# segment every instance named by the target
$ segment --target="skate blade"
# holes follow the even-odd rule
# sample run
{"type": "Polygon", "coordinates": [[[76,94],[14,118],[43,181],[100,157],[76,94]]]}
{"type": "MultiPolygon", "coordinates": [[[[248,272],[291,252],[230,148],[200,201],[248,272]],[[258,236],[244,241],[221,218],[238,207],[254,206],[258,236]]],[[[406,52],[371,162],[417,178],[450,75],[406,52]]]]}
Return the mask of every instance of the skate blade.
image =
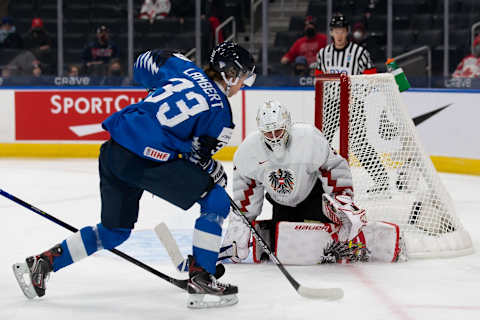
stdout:
{"type": "Polygon", "coordinates": [[[213,308],[223,307],[230,306],[235,304],[239,302],[237,295],[235,294],[219,296],[207,294],[188,294],[187,305],[188,308],[196,309],[213,308]]]}
{"type": "Polygon", "coordinates": [[[15,277],[21,289],[25,296],[29,299],[33,299],[38,296],[31,282],[31,280],[30,271],[26,263],[15,263],[12,267],[15,277]]]}

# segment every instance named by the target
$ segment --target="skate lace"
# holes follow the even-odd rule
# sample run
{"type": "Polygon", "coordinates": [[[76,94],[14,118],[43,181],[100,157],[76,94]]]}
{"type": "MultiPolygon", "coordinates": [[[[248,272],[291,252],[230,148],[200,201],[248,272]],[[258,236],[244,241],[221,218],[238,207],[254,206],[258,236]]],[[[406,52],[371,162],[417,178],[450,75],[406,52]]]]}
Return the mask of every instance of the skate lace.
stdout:
{"type": "Polygon", "coordinates": [[[214,288],[218,288],[227,289],[229,286],[229,284],[226,284],[219,281],[212,275],[211,276],[211,286],[214,288]]]}

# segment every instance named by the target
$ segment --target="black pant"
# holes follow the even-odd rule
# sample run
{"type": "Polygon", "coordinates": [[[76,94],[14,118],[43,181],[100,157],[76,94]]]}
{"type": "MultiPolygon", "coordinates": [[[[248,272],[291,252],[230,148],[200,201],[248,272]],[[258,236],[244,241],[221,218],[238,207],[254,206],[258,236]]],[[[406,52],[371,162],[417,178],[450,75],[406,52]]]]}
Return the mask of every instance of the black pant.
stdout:
{"type": "Polygon", "coordinates": [[[213,187],[213,182],[210,176],[199,167],[184,159],[175,159],[164,163],[148,160],[140,157],[123,147],[111,139],[101,146],[99,160],[100,186],[102,204],[101,215],[102,224],[109,228],[127,228],[132,229],[138,218],[139,202],[144,190],[148,191],[153,194],[185,210],[189,208],[213,187]]]}
{"type": "Polygon", "coordinates": [[[270,231],[271,248],[275,248],[275,236],[277,223],[281,221],[295,222],[316,221],[324,223],[333,223],[330,219],[323,214],[322,207],[322,196],[324,192],[321,181],[317,179],[317,182],[312,190],[305,200],[300,203],[295,207],[285,206],[274,201],[267,192],[266,199],[273,205],[272,216],[272,223],[270,231]]]}

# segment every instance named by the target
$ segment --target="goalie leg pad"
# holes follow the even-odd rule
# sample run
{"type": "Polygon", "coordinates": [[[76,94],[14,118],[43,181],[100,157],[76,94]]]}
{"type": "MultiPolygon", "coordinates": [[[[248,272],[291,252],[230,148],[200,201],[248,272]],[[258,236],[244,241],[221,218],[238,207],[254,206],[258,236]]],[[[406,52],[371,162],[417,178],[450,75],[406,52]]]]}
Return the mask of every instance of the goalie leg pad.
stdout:
{"type": "MultiPolygon", "coordinates": [[[[276,241],[276,254],[280,261],[285,264],[298,265],[312,265],[322,262],[324,250],[333,240],[338,241],[338,227],[333,224],[310,223],[294,222],[280,222],[277,228],[276,241]]],[[[386,222],[370,222],[364,227],[362,231],[351,243],[360,247],[367,247],[369,254],[368,261],[387,262],[406,261],[406,252],[402,251],[402,244],[400,231],[398,225],[386,222]]]]}
{"type": "Polygon", "coordinates": [[[276,238],[277,238],[276,247],[276,255],[283,264],[302,265],[312,265],[320,263],[323,259],[323,254],[324,250],[333,240],[338,241],[337,233],[338,229],[334,224],[322,223],[285,222],[283,221],[278,223],[276,238]]]}
{"type": "MultiPolygon", "coordinates": [[[[403,258],[406,258],[405,252],[401,252],[401,240],[399,226],[393,223],[376,221],[368,223],[363,229],[363,234],[367,247],[371,253],[370,261],[385,262],[395,262],[399,259],[399,255],[402,254],[403,258]]],[[[361,237],[358,237],[354,239],[354,241],[358,239],[361,237]]]]}

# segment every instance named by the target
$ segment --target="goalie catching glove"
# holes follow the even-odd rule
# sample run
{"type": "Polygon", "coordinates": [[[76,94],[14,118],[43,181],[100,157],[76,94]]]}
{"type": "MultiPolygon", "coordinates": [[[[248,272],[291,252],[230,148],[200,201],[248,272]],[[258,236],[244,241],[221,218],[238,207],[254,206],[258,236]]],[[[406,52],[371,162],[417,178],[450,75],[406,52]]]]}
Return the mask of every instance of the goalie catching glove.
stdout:
{"type": "Polygon", "coordinates": [[[249,227],[243,222],[241,217],[240,217],[235,214],[231,214],[229,218],[229,224],[222,245],[220,249],[219,260],[227,259],[230,258],[233,262],[238,263],[247,258],[249,254],[249,247],[250,237],[251,233],[249,227]]]}
{"type": "Polygon", "coordinates": [[[359,208],[353,203],[353,199],[347,195],[336,195],[334,198],[324,192],[323,197],[323,211],[324,215],[331,219],[334,224],[340,225],[340,229],[338,233],[340,243],[343,242],[354,239],[360,232],[367,223],[366,214],[365,210],[359,208]]]}

